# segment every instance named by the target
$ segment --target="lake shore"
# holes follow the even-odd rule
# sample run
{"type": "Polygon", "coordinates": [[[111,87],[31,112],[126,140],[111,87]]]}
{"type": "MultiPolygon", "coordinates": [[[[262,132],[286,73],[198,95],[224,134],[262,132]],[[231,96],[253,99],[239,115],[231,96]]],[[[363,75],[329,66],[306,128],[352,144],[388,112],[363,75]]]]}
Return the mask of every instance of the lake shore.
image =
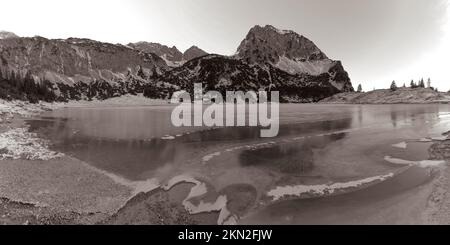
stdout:
{"type": "MultiPolygon", "coordinates": [[[[132,203],[137,193],[148,193],[148,199],[162,207],[170,208],[174,205],[159,196],[153,195],[152,191],[157,188],[157,183],[150,181],[135,182],[129,181],[94,168],[79,160],[65,155],[52,152],[47,148],[48,142],[37,138],[35,134],[27,133],[24,119],[38,115],[43,112],[65,107],[88,106],[123,106],[125,102],[132,106],[141,105],[164,105],[166,101],[158,101],[135,97],[123,97],[111,101],[99,102],[44,103],[34,104],[18,101],[0,101],[0,148],[0,224],[93,224],[104,223],[127,206],[128,202],[132,203]]],[[[166,217],[159,217],[158,215],[148,216],[144,223],[151,224],[158,224],[162,220],[170,220],[170,216],[179,217],[179,213],[166,213],[166,217]]],[[[183,215],[188,216],[185,210],[183,215]]]]}
{"type": "MultiPolygon", "coordinates": [[[[79,160],[68,156],[62,156],[51,159],[26,159],[28,155],[24,154],[22,159],[0,159],[0,224],[49,224],[53,225],[64,224],[206,224],[214,224],[217,219],[217,213],[193,216],[186,211],[179,200],[171,200],[172,191],[181,197],[189,195],[189,188],[165,191],[158,188],[159,184],[151,180],[135,182],[98,170],[79,160]]],[[[12,119],[12,125],[19,127],[21,119],[12,119]]]]}
{"type": "MultiPolygon", "coordinates": [[[[189,186],[181,186],[170,193],[159,189],[156,183],[149,182],[143,183],[137,183],[118,178],[101,171],[94,169],[82,161],[66,156],[61,156],[49,159],[27,159],[34,154],[17,154],[20,159],[0,159],[0,223],[7,224],[214,224],[217,220],[218,213],[214,212],[203,215],[190,215],[180,203],[189,191],[189,186]]],[[[421,187],[420,195],[409,198],[419,197],[425,202],[420,202],[423,208],[423,217],[420,222],[426,224],[448,224],[450,219],[450,193],[446,190],[450,183],[450,171],[443,167],[439,172],[439,176],[430,183],[421,187]]],[[[7,109],[1,112],[0,134],[23,127],[23,118],[39,114],[45,111],[63,107],[80,106],[98,106],[93,102],[70,104],[42,104],[36,105],[24,103],[4,103],[7,109]]],[[[429,150],[433,159],[450,161],[450,141],[445,140],[434,143],[429,150]]],[[[119,100],[111,104],[102,101],[104,107],[108,105],[114,106],[124,105],[119,100]]],[[[165,104],[165,101],[157,102],[151,105],[165,104]]],[[[37,141],[37,145],[46,143],[37,141]]]]}
{"type": "Polygon", "coordinates": [[[394,91],[387,89],[381,89],[365,92],[350,92],[340,93],[324,99],[318,103],[331,104],[450,104],[450,93],[437,92],[429,88],[405,88],[401,87],[394,91]]]}
{"type": "MultiPolygon", "coordinates": [[[[435,224],[439,224],[450,225],[450,192],[449,188],[450,184],[450,169],[447,167],[442,169],[439,173],[439,175],[433,183],[432,186],[432,192],[429,197],[428,208],[426,214],[430,223],[435,224]]],[[[449,165],[450,159],[450,140],[446,140],[434,144],[429,148],[430,155],[433,159],[440,160],[445,160],[449,165]]],[[[448,136],[448,132],[443,134],[448,136]]]]}

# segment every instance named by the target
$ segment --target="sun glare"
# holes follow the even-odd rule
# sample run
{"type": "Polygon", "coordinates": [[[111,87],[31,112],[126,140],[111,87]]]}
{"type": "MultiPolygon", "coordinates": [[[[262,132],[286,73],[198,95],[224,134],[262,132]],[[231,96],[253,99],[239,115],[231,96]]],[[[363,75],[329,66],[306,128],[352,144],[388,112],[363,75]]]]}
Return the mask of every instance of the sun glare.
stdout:
{"type": "Polygon", "coordinates": [[[450,75],[448,72],[449,68],[448,66],[450,54],[450,0],[446,4],[446,15],[442,25],[442,36],[439,42],[435,46],[435,47],[421,57],[409,67],[407,69],[399,71],[394,77],[401,79],[397,82],[401,85],[404,81],[408,85],[411,78],[416,80],[422,78],[426,79],[430,78],[432,81],[432,86],[438,87],[441,91],[446,91],[450,90],[450,75]]]}

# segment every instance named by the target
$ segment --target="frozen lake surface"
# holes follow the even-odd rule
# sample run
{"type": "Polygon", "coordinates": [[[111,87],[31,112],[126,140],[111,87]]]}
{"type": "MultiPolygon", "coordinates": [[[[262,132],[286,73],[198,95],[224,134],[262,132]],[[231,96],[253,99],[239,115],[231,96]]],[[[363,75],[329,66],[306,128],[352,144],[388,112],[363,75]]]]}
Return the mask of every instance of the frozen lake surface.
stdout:
{"type": "Polygon", "coordinates": [[[448,105],[325,105],[283,104],[280,109],[280,134],[274,138],[260,138],[260,129],[247,127],[209,128],[198,128],[190,127],[176,128],[171,125],[170,116],[173,106],[120,107],[87,107],[59,109],[27,122],[31,130],[52,141],[52,150],[59,151],[84,161],[97,168],[133,181],[157,179],[162,185],[188,175],[197,185],[190,204],[198,208],[203,204],[227,203],[227,210],[244,223],[306,224],[327,223],[359,223],[362,213],[345,213],[350,210],[366,211],[381,200],[399,196],[428,182],[434,176],[428,169],[413,164],[429,159],[427,150],[433,140],[439,140],[444,132],[450,130],[450,109],[448,105]]]}

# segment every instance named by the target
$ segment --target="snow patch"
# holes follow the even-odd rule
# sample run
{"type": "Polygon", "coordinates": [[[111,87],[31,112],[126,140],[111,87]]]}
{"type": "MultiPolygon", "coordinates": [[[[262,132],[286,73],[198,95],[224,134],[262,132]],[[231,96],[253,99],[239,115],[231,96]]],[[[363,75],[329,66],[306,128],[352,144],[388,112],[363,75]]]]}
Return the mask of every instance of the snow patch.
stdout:
{"type": "Polygon", "coordinates": [[[442,161],[434,160],[423,160],[418,163],[418,167],[419,166],[423,168],[432,167],[439,167],[446,164],[446,161],[440,160],[442,161]]]}
{"type": "Polygon", "coordinates": [[[306,61],[302,61],[294,60],[290,59],[285,56],[280,56],[277,64],[275,64],[276,67],[287,72],[291,74],[305,73],[316,76],[328,72],[334,63],[332,60],[328,60],[306,61]]]}
{"type": "Polygon", "coordinates": [[[170,135],[166,135],[160,138],[163,140],[174,140],[175,138],[175,137],[170,135]]]}
{"type": "Polygon", "coordinates": [[[435,141],[444,141],[448,139],[448,136],[446,135],[444,136],[432,137],[431,139],[435,141]]]}
{"type": "Polygon", "coordinates": [[[260,143],[247,145],[239,146],[234,147],[226,149],[225,151],[228,152],[232,152],[238,150],[246,149],[250,150],[254,150],[263,148],[267,148],[277,144],[277,142],[272,141],[270,142],[260,143]]]}
{"type": "Polygon", "coordinates": [[[403,149],[406,149],[407,147],[407,143],[405,142],[399,142],[401,143],[393,144],[392,147],[403,149]]]}
{"type": "Polygon", "coordinates": [[[432,142],[432,139],[430,138],[422,138],[417,141],[425,143],[428,142],[432,142]]]}
{"type": "Polygon", "coordinates": [[[191,214],[208,213],[206,212],[220,211],[218,221],[217,220],[218,225],[231,224],[236,224],[237,220],[236,216],[232,215],[227,208],[227,198],[224,194],[218,197],[215,202],[211,203],[200,200],[199,205],[195,205],[189,200],[195,197],[201,197],[207,193],[207,189],[206,184],[190,176],[186,175],[179,175],[169,180],[167,184],[163,186],[164,190],[168,191],[176,185],[180,183],[191,183],[195,185],[195,186],[191,188],[190,192],[186,198],[184,199],[182,203],[186,211],[187,211],[191,214]]]}
{"type": "Polygon", "coordinates": [[[441,119],[445,119],[450,118],[450,113],[445,113],[447,112],[443,113],[445,112],[440,112],[438,115],[439,118],[441,119]]]}
{"type": "Polygon", "coordinates": [[[355,188],[376,182],[380,182],[392,177],[395,175],[391,172],[390,174],[372,177],[364,179],[342,183],[336,183],[328,185],[327,184],[317,185],[304,185],[290,186],[278,187],[268,192],[267,195],[273,198],[274,201],[280,200],[284,197],[289,196],[295,196],[299,197],[304,194],[325,195],[331,195],[337,191],[351,188],[355,188]]]}
{"type": "Polygon", "coordinates": [[[439,167],[446,164],[446,161],[442,160],[432,160],[412,161],[402,159],[394,158],[387,156],[383,159],[388,162],[394,164],[401,165],[418,166],[422,168],[435,167],[439,167]]]}
{"type": "Polygon", "coordinates": [[[42,103],[34,104],[22,101],[9,101],[1,100],[0,98],[0,115],[5,115],[9,117],[12,117],[13,115],[30,116],[34,115],[53,109],[54,105],[50,103],[40,102],[42,103]]]}
{"type": "Polygon", "coordinates": [[[38,138],[36,134],[28,132],[28,128],[15,128],[0,134],[0,159],[12,159],[16,160],[20,159],[33,160],[49,160],[57,158],[64,156],[64,154],[49,150],[48,147],[48,141],[38,138]]]}
{"type": "Polygon", "coordinates": [[[445,141],[449,139],[447,134],[442,136],[428,137],[419,139],[418,142],[422,142],[427,143],[425,142],[441,141],[445,141]]]}
{"type": "Polygon", "coordinates": [[[204,156],[202,160],[203,160],[204,164],[205,163],[209,161],[215,157],[222,155],[221,154],[221,152],[214,152],[216,153],[207,154],[209,155],[204,156]]]}

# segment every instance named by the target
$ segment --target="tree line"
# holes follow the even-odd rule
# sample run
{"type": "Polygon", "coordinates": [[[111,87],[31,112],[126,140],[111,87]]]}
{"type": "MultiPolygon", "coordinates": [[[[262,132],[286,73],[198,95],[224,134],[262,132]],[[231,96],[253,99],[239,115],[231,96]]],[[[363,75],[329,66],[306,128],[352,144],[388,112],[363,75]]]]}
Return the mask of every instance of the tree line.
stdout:
{"type": "MultiPolygon", "coordinates": [[[[422,77],[417,83],[413,80],[411,80],[409,87],[414,89],[417,88],[426,88],[426,87],[436,91],[437,93],[438,91],[438,89],[431,86],[431,80],[429,77],[426,85],[424,80],[422,77]]],[[[396,91],[398,88],[396,81],[395,80],[391,82],[390,89],[392,91],[396,91]]],[[[363,85],[359,84],[357,90],[357,92],[363,92],[362,86],[363,85]]],[[[402,87],[405,88],[407,87],[405,82],[402,87]]]]}
{"type": "MultiPolygon", "coordinates": [[[[437,88],[432,87],[431,84],[431,79],[429,78],[428,77],[427,84],[426,86],[424,79],[422,77],[417,83],[413,80],[411,80],[410,85],[409,87],[414,89],[417,88],[426,88],[426,87],[436,91],[436,92],[438,91],[437,88]]],[[[393,91],[397,90],[398,88],[396,83],[395,80],[391,83],[390,89],[393,91]]],[[[403,87],[404,88],[406,88],[406,84],[404,82],[403,87]]]]}
{"type": "Polygon", "coordinates": [[[45,80],[41,81],[35,81],[30,72],[26,73],[24,77],[22,77],[16,73],[12,72],[8,75],[3,75],[0,69],[0,98],[6,100],[21,100],[28,101],[31,103],[38,103],[40,99],[41,101],[54,102],[57,98],[53,90],[52,85],[49,81],[45,80]]]}

